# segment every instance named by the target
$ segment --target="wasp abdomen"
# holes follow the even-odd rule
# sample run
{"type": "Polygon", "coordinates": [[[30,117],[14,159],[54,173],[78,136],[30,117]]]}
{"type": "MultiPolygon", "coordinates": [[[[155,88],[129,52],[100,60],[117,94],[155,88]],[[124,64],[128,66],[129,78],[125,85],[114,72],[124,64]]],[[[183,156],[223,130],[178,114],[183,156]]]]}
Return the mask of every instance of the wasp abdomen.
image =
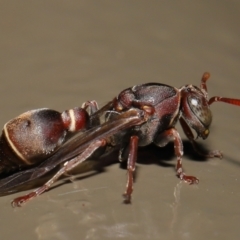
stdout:
{"type": "Polygon", "coordinates": [[[83,108],[75,108],[61,113],[57,111],[45,108],[28,111],[9,121],[4,125],[3,132],[0,141],[0,174],[4,172],[11,172],[17,169],[26,168],[27,166],[36,164],[46,159],[50,155],[57,150],[60,145],[64,142],[66,134],[70,131],[73,132],[86,127],[88,122],[88,114],[83,108]]]}

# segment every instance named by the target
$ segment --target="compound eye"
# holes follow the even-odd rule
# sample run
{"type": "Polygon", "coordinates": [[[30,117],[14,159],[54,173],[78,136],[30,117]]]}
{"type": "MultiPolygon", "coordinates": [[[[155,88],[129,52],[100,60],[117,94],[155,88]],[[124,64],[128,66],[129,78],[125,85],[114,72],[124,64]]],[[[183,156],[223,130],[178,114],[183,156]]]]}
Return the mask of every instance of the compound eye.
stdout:
{"type": "MultiPolygon", "coordinates": [[[[212,119],[212,115],[208,104],[206,99],[202,96],[201,96],[192,95],[188,97],[188,104],[190,108],[193,113],[200,121],[204,126],[206,128],[208,128],[210,126],[212,119]]],[[[205,134],[208,135],[208,133],[205,134]]]]}

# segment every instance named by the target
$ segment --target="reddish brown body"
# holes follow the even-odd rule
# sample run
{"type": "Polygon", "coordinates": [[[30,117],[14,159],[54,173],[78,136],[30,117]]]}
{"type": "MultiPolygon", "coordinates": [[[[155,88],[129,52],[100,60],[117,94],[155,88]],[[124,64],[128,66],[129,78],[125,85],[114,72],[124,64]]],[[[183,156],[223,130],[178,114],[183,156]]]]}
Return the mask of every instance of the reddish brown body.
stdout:
{"type": "MultiPolygon", "coordinates": [[[[199,152],[191,129],[195,130],[198,136],[204,139],[208,137],[212,118],[212,114],[209,106],[214,102],[220,101],[240,106],[240,99],[236,99],[217,97],[208,98],[206,82],[210,75],[206,72],[202,78],[200,86],[186,85],[178,89],[174,87],[158,83],[149,83],[135,86],[124,90],[115,98],[102,108],[98,110],[96,102],[88,102],[78,109],[78,127],[73,130],[81,130],[63,144],[65,136],[71,128],[70,119],[74,119],[56,113],[57,117],[45,118],[37,117],[43,110],[35,110],[21,116],[28,116],[35,124],[35,113],[36,115],[36,131],[31,130],[27,134],[21,132],[30,124],[24,117],[14,119],[5,125],[2,140],[0,169],[10,169],[16,162],[7,160],[14,155],[18,164],[25,166],[33,163],[37,164],[27,170],[19,171],[0,181],[0,193],[10,193],[13,188],[38,178],[64,162],[63,167],[47,182],[43,186],[24,196],[15,199],[12,204],[19,207],[25,202],[39,195],[48,189],[59,177],[90,157],[96,150],[104,146],[106,151],[110,150],[116,147],[120,148],[119,155],[119,161],[128,160],[128,177],[126,189],[124,195],[125,203],[130,203],[133,187],[133,175],[137,158],[137,152],[138,146],[144,146],[153,143],[161,147],[165,146],[169,141],[173,141],[177,162],[176,171],[179,178],[191,184],[199,182],[196,177],[186,175],[182,168],[183,145],[179,134],[175,127],[176,123],[179,121],[186,135],[197,152],[199,152]],[[88,115],[84,109],[90,107],[88,115]],[[10,151],[7,146],[13,146],[10,151]],[[39,132],[37,129],[45,129],[39,132]],[[35,138],[40,140],[35,142],[35,138]]],[[[216,150],[203,154],[207,157],[222,157],[221,151],[216,150]]]]}
{"type": "Polygon", "coordinates": [[[150,117],[146,123],[141,125],[141,127],[137,127],[139,141],[138,146],[145,146],[153,142],[155,135],[164,131],[172,126],[174,126],[178,119],[180,110],[180,102],[181,97],[178,89],[164,84],[152,83],[147,83],[149,84],[138,85],[131,88],[125,90],[118,95],[114,102],[114,109],[120,112],[128,109],[135,108],[139,108],[149,113],[150,117]]]}

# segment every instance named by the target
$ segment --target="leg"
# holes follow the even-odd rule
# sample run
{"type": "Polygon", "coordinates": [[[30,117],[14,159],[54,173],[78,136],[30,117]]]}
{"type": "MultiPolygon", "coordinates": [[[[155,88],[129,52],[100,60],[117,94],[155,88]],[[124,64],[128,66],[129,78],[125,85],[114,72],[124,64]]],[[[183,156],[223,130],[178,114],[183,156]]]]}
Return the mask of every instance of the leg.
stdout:
{"type": "Polygon", "coordinates": [[[207,158],[214,158],[214,157],[218,158],[222,158],[222,152],[218,150],[214,150],[204,153],[199,150],[197,146],[197,144],[194,140],[194,136],[190,128],[187,124],[185,120],[182,118],[179,119],[179,120],[183,130],[186,136],[187,136],[191,143],[194,149],[198,154],[207,158]]]}
{"type": "Polygon", "coordinates": [[[184,171],[183,172],[182,162],[183,150],[183,146],[182,141],[179,134],[175,128],[170,128],[172,129],[169,129],[160,134],[154,141],[155,144],[159,146],[163,146],[167,144],[170,140],[171,139],[173,139],[174,143],[174,146],[175,154],[177,157],[177,165],[176,167],[177,175],[180,179],[185,181],[189,183],[189,184],[198,183],[199,180],[195,177],[186,175],[184,171]]]}
{"type": "Polygon", "coordinates": [[[86,111],[88,107],[89,109],[89,114],[91,115],[97,111],[98,109],[99,111],[99,108],[97,102],[94,100],[90,101],[87,101],[82,104],[82,109],[83,107],[86,111]]]}
{"type": "Polygon", "coordinates": [[[131,203],[131,195],[133,191],[133,176],[135,169],[135,165],[137,158],[138,141],[138,137],[137,136],[133,136],[130,138],[129,151],[128,160],[128,164],[127,168],[128,172],[127,178],[128,177],[126,186],[126,190],[124,194],[123,193],[124,200],[125,198],[124,203],[131,203]]]}
{"type": "Polygon", "coordinates": [[[96,140],[91,144],[78,156],[64,163],[63,167],[48,181],[41,187],[38,188],[26,195],[17,198],[12,201],[12,206],[15,207],[19,207],[26,202],[38,196],[50,188],[51,185],[61,176],[71,170],[84,161],[90,157],[93,153],[96,150],[100,147],[105,145],[107,141],[103,140],[96,140]]]}

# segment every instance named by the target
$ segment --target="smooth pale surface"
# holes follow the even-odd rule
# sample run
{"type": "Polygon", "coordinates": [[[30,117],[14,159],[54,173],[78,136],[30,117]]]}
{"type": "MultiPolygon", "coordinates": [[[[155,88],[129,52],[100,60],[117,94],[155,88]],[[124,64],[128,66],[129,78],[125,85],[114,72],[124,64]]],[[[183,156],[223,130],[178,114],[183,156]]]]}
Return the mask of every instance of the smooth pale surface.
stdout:
{"type": "MultiPolygon", "coordinates": [[[[133,85],[148,82],[161,82],[177,87],[190,83],[199,85],[203,71],[211,71],[211,77],[208,86],[210,96],[216,95],[240,98],[240,27],[240,5],[239,1],[175,1],[175,3],[167,1],[65,1],[61,0],[45,1],[2,1],[0,11],[0,78],[1,84],[0,123],[3,127],[5,122],[27,110],[43,107],[49,107],[60,111],[81,105],[83,101],[95,99],[102,104],[110,100],[122,90],[133,85]]],[[[240,108],[221,103],[212,105],[213,121],[210,137],[203,143],[208,147],[221,149],[225,155],[222,160],[197,161],[188,156],[183,157],[185,171],[200,178],[199,186],[189,186],[175,177],[174,168],[159,166],[155,164],[139,164],[137,181],[134,186],[133,203],[129,205],[123,205],[121,195],[124,191],[127,173],[116,164],[107,167],[103,173],[54,188],[21,208],[13,209],[9,202],[20,193],[0,198],[0,239],[7,239],[173,239],[186,240],[219,239],[239,239],[240,203],[240,130],[239,126],[240,108]]],[[[170,163],[175,164],[177,160],[172,156],[170,163]]]]}

